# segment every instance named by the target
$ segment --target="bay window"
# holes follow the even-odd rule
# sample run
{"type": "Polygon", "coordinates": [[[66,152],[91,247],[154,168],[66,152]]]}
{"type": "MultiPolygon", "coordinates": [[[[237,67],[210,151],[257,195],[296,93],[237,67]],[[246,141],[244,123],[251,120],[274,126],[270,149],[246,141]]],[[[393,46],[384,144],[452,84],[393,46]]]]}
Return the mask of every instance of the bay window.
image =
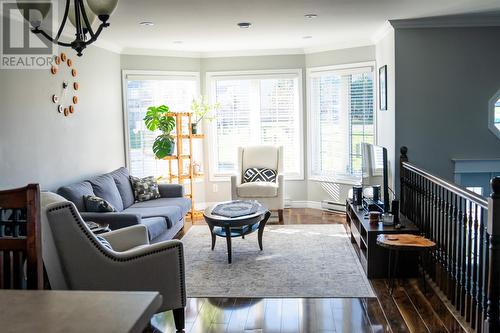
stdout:
{"type": "Polygon", "coordinates": [[[302,140],[301,70],[284,70],[269,72],[260,71],[229,73],[207,73],[207,91],[209,88],[211,101],[219,103],[220,107],[217,111],[215,119],[211,124],[210,147],[211,178],[228,175],[236,172],[237,154],[237,146],[264,144],[284,146],[284,171],[286,179],[303,179],[302,140]]]}
{"type": "Polygon", "coordinates": [[[151,132],[146,128],[143,119],[149,106],[167,105],[171,112],[185,112],[189,111],[193,99],[199,95],[199,74],[190,72],[175,73],[167,72],[124,71],[123,75],[125,107],[125,125],[127,152],[127,164],[133,176],[141,177],[153,175],[157,177],[165,175],[168,170],[168,161],[162,160],[157,160],[152,150],[152,145],[158,133],[151,132]]]}
{"type": "Polygon", "coordinates": [[[358,64],[308,69],[308,87],[309,107],[308,114],[309,128],[310,170],[309,175],[311,179],[339,181],[343,180],[354,180],[361,176],[361,142],[374,143],[375,137],[373,67],[371,63],[358,64]]]}

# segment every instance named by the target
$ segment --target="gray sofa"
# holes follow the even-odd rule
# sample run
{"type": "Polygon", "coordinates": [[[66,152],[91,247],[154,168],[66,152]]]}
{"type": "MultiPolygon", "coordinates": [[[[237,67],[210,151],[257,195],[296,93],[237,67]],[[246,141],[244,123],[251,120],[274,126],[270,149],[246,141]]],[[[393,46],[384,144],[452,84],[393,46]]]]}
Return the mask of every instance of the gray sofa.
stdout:
{"type": "Polygon", "coordinates": [[[74,203],[84,220],[109,224],[111,231],[133,225],[142,224],[146,226],[151,243],[172,239],[184,226],[184,218],[191,208],[191,200],[184,197],[183,185],[174,184],[159,184],[159,191],[162,198],[135,203],[133,191],[129,178],[129,173],[127,169],[122,167],[112,172],[94,177],[82,182],[61,187],[57,191],[59,195],[74,203]],[[102,198],[109,202],[118,212],[104,213],[86,212],[83,195],[94,195],[102,198]]]}

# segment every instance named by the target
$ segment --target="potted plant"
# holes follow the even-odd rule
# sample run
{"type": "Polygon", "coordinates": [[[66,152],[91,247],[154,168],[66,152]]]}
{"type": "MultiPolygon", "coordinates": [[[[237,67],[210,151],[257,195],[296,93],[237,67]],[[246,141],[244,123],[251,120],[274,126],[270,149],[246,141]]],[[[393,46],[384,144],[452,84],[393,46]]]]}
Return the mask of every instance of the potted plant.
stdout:
{"type": "Polygon", "coordinates": [[[168,116],[169,108],[165,104],[157,107],[152,106],[148,108],[146,115],[143,119],[148,130],[153,131],[162,131],[156,138],[153,144],[153,152],[158,159],[162,159],[167,156],[171,156],[174,152],[175,146],[175,141],[171,133],[175,128],[176,122],[174,116],[168,116]]]}
{"type": "Polygon", "coordinates": [[[191,106],[191,110],[194,114],[196,118],[195,122],[192,123],[191,134],[198,134],[198,124],[204,119],[209,120],[207,121],[212,121],[215,117],[212,112],[217,110],[221,107],[219,103],[209,104],[207,101],[205,96],[202,96],[198,99],[193,99],[191,106]]]}

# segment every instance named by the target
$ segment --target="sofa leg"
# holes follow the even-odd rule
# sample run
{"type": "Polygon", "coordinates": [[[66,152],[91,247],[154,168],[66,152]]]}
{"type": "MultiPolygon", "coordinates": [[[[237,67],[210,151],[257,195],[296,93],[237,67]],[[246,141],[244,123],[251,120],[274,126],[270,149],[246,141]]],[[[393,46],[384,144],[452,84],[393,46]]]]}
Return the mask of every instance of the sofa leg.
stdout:
{"type": "Polygon", "coordinates": [[[283,213],[283,209],[279,209],[278,212],[279,224],[284,224],[283,213]]]}
{"type": "Polygon", "coordinates": [[[173,309],[173,313],[175,325],[177,332],[181,332],[184,330],[185,326],[185,309],[183,308],[179,308],[177,309],[173,309]]]}

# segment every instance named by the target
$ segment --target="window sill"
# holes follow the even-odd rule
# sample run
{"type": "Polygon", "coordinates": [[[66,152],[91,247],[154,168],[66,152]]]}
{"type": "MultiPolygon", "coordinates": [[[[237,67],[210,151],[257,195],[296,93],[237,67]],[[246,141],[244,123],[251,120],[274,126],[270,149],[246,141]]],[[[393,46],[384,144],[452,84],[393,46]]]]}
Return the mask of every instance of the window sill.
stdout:
{"type": "Polygon", "coordinates": [[[309,176],[308,180],[317,182],[328,183],[332,183],[350,185],[361,185],[361,178],[355,177],[338,177],[318,176],[309,176]]]}
{"type": "MultiPolygon", "coordinates": [[[[229,182],[231,179],[231,175],[210,175],[209,180],[211,182],[229,182]]],[[[304,176],[296,175],[292,175],[288,176],[285,176],[284,180],[287,181],[303,181],[305,180],[304,176]]]]}

